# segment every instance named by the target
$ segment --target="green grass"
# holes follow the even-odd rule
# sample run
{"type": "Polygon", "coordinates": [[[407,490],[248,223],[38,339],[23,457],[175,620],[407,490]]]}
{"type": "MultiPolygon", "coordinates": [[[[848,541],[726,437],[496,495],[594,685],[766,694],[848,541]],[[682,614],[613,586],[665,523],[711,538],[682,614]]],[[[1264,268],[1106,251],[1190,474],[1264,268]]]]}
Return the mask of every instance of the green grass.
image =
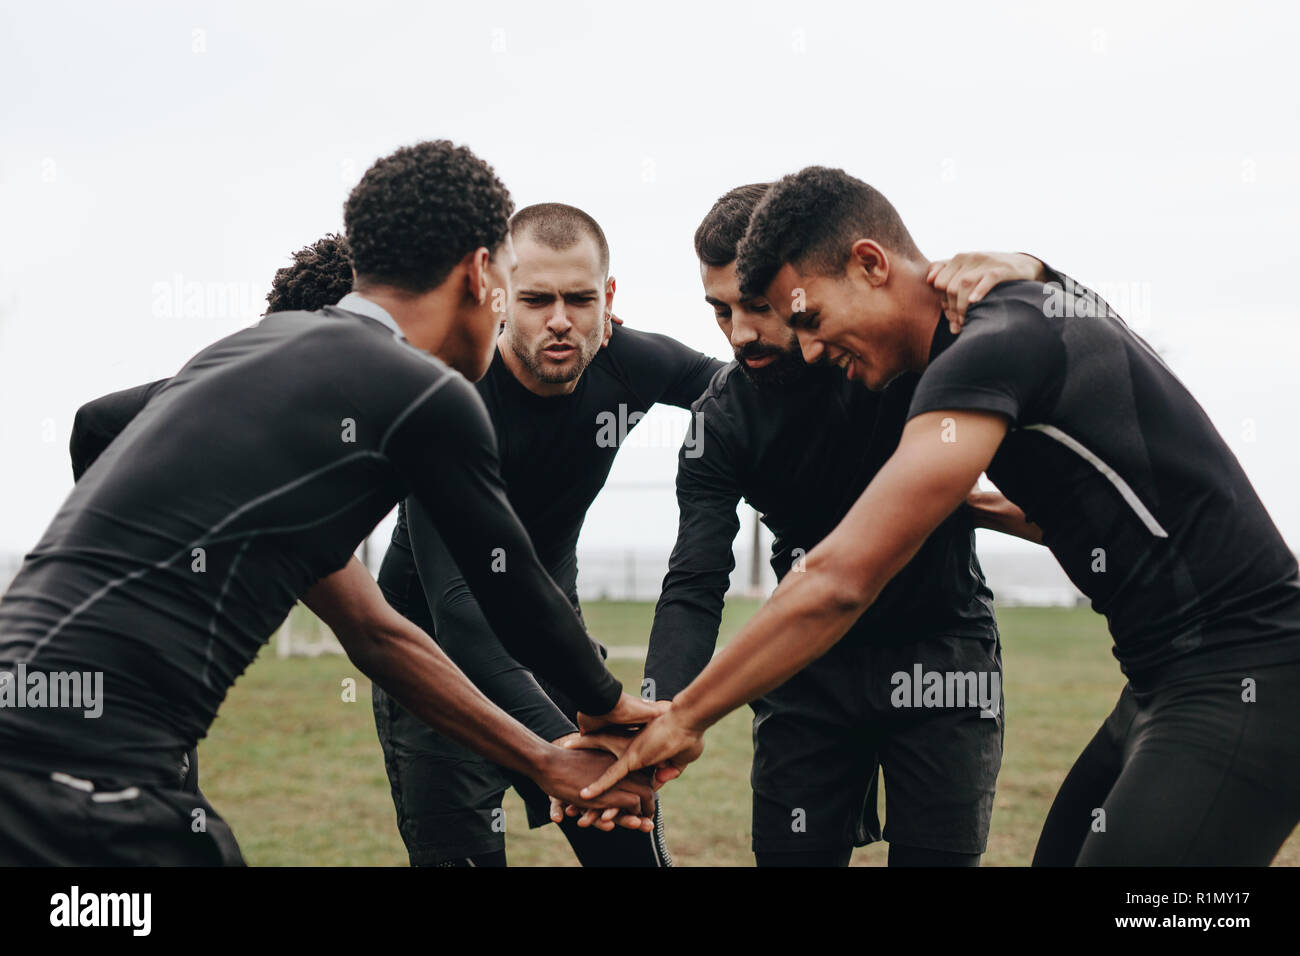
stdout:
{"type": "MultiPolygon", "coordinates": [[[[342,655],[281,659],[267,652],[235,686],[200,751],[200,777],[205,794],[234,828],[249,863],[256,865],[406,865],[406,856],[399,837],[372,717],[368,682],[342,655]],[[344,700],[346,679],[356,680],[355,700],[344,700]]],[[[1000,609],[1007,719],[1005,751],[985,865],[1027,865],[1050,802],[1076,756],[1111,709],[1123,683],[1102,620],[1088,609],[1000,609]]],[[[743,708],[710,730],[704,757],[663,791],[668,842],[677,864],[689,865],[751,865],[749,768],[751,755],[749,711],[743,708]]],[[[522,804],[512,792],[505,798],[508,850],[512,865],[577,865],[555,826],[527,832],[522,804]]],[[[645,645],[654,606],[635,602],[597,602],[583,607],[591,632],[608,645],[645,645]]],[[[756,600],[729,601],[721,637],[728,640],[758,606],[756,600]]],[[[628,687],[639,687],[642,667],[637,661],[615,660],[610,667],[628,687]]],[[[883,865],[886,849],[879,844],[856,851],[853,865],[883,865]]],[[[1300,865],[1300,837],[1293,835],[1275,862],[1300,865]]]]}

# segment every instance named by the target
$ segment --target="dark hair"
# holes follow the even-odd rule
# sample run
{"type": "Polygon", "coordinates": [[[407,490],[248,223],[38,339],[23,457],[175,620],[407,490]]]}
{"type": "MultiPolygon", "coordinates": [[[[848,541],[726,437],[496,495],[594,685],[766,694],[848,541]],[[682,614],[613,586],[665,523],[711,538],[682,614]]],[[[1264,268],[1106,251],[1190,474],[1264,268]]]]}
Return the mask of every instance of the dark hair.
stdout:
{"type": "Polygon", "coordinates": [[[736,187],[719,198],[702,221],[694,234],[694,247],[700,261],[709,266],[724,266],[735,260],[737,248],[755,208],[771,187],[773,183],[759,183],[736,187]]]}
{"type": "Polygon", "coordinates": [[[607,275],[609,270],[609,249],[605,234],[595,219],[583,210],[561,203],[542,203],[527,206],[515,213],[510,222],[511,236],[520,237],[526,234],[548,247],[557,251],[567,249],[574,245],[584,233],[594,240],[598,250],[600,269],[607,275]]]}
{"type": "Polygon", "coordinates": [[[379,283],[415,293],[427,292],[439,285],[461,259],[481,246],[494,253],[505,239],[514,202],[490,166],[465,147],[459,147],[444,139],[401,148],[373,164],[350,194],[344,206],[345,229],[357,275],[357,288],[379,283]]]}
{"type": "Polygon", "coordinates": [[[292,253],[293,265],[278,269],[273,280],[271,290],[267,297],[267,314],[288,311],[314,311],[336,303],[352,289],[352,262],[347,241],[340,234],[330,233],[315,243],[292,253]]]}
{"type": "Polygon", "coordinates": [[[762,295],[785,263],[825,276],[845,268],[854,241],[867,237],[910,258],[921,255],[894,207],[874,188],[840,169],[812,166],[778,180],[755,209],[737,251],[737,267],[741,295],[752,296],[762,295]]]}

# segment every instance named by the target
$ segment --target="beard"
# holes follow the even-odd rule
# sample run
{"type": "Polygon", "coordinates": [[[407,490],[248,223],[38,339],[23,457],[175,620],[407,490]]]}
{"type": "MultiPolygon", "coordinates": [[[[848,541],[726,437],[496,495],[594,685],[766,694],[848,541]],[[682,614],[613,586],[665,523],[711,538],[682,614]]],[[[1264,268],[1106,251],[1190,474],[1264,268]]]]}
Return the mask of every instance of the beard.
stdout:
{"type": "Polygon", "coordinates": [[[603,328],[598,326],[591,340],[586,341],[576,338],[561,339],[549,338],[530,349],[507,323],[506,332],[507,342],[516,356],[538,381],[548,384],[564,384],[575,380],[580,377],[597,354],[603,334],[603,328]],[[568,366],[558,368],[545,362],[543,352],[546,348],[561,342],[576,348],[576,359],[568,366]]]}
{"type": "Polygon", "coordinates": [[[734,353],[742,371],[756,388],[773,388],[787,386],[803,379],[808,373],[809,367],[804,361],[797,343],[790,347],[783,349],[755,342],[750,343],[734,353]],[[774,360],[762,368],[749,368],[744,359],[758,359],[773,355],[774,360]]]}

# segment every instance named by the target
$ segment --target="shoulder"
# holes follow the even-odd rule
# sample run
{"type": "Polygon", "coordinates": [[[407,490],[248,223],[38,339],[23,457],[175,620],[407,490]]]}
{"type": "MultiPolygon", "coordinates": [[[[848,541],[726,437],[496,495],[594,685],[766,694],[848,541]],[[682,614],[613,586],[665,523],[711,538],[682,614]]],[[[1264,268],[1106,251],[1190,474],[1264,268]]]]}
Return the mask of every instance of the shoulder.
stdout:
{"type": "Polygon", "coordinates": [[[738,362],[733,360],[723,366],[714,374],[705,390],[692,404],[691,409],[696,412],[712,409],[724,414],[751,405],[758,396],[757,391],[741,369],[738,362]]]}
{"type": "Polygon", "coordinates": [[[927,370],[922,380],[935,377],[930,373],[972,361],[985,361],[1008,368],[1020,363],[1050,363],[1064,356],[1061,319],[1047,304],[1053,293],[1052,285],[1031,281],[1018,281],[998,286],[981,301],[969,307],[963,329],[953,340],[945,323],[940,322],[937,335],[950,340],[927,370]]]}
{"type": "Polygon", "coordinates": [[[603,351],[615,356],[627,354],[634,356],[659,352],[674,345],[681,347],[679,342],[666,335],[614,324],[611,329],[610,340],[603,351]]]}
{"type": "Polygon", "coordinates": [[[923,412],[950,409],[986,411],[1004,414],[1014,422],[1029,405],[1045,401],[1046,390],[1061,379],[1065,364],[1065,349],[1059,320],[1043,310],[1045,283],[1019,281],[998,286],[982,301],[970,307],[962,330],[954,339],[943,320],[936,323],[936,353],[921,376],[907,414],[911,418],[923,412]]]}
{"type": "Polygon", "coordinates": [[[969,307],[965,326],[958,341],[969,331],[976,331],[976,337],[1027,335],[1036,340],[1046,338],[1059,337],[1059,314],[1052,306],[1055,296],[1061,293],[1060,287],[1054,283],[1020,280],[999,285],[989,292],[983,300],[969,307]]]}
{"type": "Polygon", "coordinates": [[[709,363],[715,360],[667,334],[636,329],[615,325],[612,329],[609,342],[598,354],[598,360],[602,355],[606,361],[627,368],[650,370],[663,373],[681,369],[698,367],[696,363],[709,363]]]}

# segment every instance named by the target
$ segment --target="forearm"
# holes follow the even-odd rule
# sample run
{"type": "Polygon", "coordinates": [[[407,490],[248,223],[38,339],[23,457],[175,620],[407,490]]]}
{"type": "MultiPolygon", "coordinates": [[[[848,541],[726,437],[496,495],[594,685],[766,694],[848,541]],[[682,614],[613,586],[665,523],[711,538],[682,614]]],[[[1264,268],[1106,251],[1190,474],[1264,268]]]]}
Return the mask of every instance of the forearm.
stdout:
{"type": "Polygon", "coordinates": [[[318,582],[303,595],[303,602],[336,634],[352,662],[418,718],[498,763],[534,778],[542,768],[549,750],[544,742],[498,708],[477,689],[425,632],[387,604],[368,571],[354,557],[341,569],[318,582]]]}
{"type": "MultiPolygon", "coordinates": [[[[716,646],[726,594],[735,565],[733,544],[740,527],[736,509],[742,497],[735,472],[737,457],[725,443],[714,440],[702,457],[687,456],[685,448],[679,459],[677,490],[679,529],[655,611],[644,670],[656,700],[672,700],[707,667],[716,646]]],[[[691,434],[703,435],[696,422],[691,434]]]]}
{"type": "Polygon", "coordinates": [[[708,664],[715,650],[724,598],[725,587],[671,587],[666,585],[656,609],[647,652],[644,676],[649,680],[654,700],[671,700],[695,679],[708,664]]]}
{"type": "Polygon", "coordinates": [[[358,668],[419,719],[490,760],[536,780],[541,773],[550,745],[500,709],[478,690],[429,637],[411,626],[410,630],[385,627],[372,632],[365,640],[345,640],[345,650],[358,668]]]}
{"type": "Polygon", "coordinates": [[[1042,545],[1042,531],[1040,527],[1026,519],[1024,511],[997,492],[973,491],[967,498],[966,502],[972,513],[974,525],[1024,539],[1042,545]]]}
{"type": "Polygon", "coordinates": [[[911,420],[896,451],[833,532],[808,554],[804,570],[787,574],[771,598],[673,704],[684,724],[702,731],[731,710],[775,688],[832,647],[875,600],[886,584],[909,562],[933,530],[960,505],[988,463],[1006,431],[1005,418],[981,413],[927,413],[911,420]],[[943,441],[942,423],[952,416],[964,440],[950,444],[943,441]]]}
{"type": "Polygon", "coordinates": [[[804,572],[787,575],[771,597],[741,631],[674,700],[674,706],[692,727],[704,730],[731,711],[771,691],[828,651],[848,630],[872,602],[885,582],[861,588],[846,588],[839,576],[814,561],[814,551],[804,572]]]}
{"type": "Polygon", "coordinates": [[[503,500],[499,513],[484,508],[476,525],[450,518],[443,522],[448,532],[444,537],[420,501],[407,502],[412,545],[422,583],[437,581],[441,552],[450,557],[464,578],[491,631],[511,656],[556,686],[587,713],[602,714],[617,704],[622,688],[604,666],[570,602],[545,572],[524,530],[503,500]],[[483,542],[492,542],[504,559],[494,570],[493,550],[483,542]]]}
{"type": "Polygon", "coordinates": [[[488,626],[472,598],[464,594],[451,608],[441,607],[435,615],[435,630],[439,646],[494,703],[543,739],[552,741],[577,729],[538,683],[532,672],[511,657],[488,626]]]}

